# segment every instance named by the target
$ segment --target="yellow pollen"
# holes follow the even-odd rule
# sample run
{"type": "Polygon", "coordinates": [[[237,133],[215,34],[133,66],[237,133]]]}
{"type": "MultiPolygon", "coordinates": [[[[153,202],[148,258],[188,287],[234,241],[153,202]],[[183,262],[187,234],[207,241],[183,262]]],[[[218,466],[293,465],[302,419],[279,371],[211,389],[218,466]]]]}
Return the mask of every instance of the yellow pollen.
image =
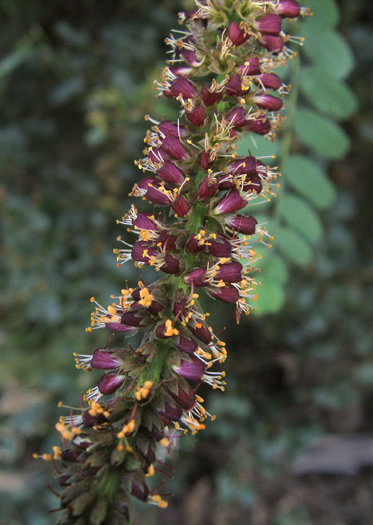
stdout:
{"type": "Polygon", "coordinates": [[[165,437],[161,439],[160,442],[161,445],[167,447],[169,445],[169,441],[168,438],[165,437]]]}

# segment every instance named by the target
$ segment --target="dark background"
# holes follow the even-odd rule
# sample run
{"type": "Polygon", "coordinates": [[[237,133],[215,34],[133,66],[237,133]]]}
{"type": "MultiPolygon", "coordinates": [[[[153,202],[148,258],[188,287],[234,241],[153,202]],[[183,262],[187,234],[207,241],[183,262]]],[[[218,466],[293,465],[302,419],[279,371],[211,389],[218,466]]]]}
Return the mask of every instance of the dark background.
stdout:
{"type": "MultiPolygon", "coordinates": [[[[91,308],[89,298],[94,294],[103,304],[123,286],[123,280],[139,278],[129,264],[118,271],[112,251],[119,231],[114,221],[125,213],[132,202],[127,196],[139,174],[132,161],[140,157],[146,125],[143,116],[148,113],[157,118],[176,116],[163,100],[154,98],[152,83],[164,65],[164,39],[176,23],[181,0],[54,0],[0,0],[1,35],[0,40],[0,233],[1,237],[0,352],[0,521],[10,525],[49,525],[54,517],[46,513],[59,505],[45,487],[53,480],[52,464],[31,459],[34,452],[48,452],[60,440],[53,427],[59,416],[58,401],[74,405],[79,403],[79,393],[94,384],[97,378],[74,369],[72,352],[89,353],[106,341],[102,331],[86,335],[91,308]]],[[[234,311],[214,303],[214,328],[230,326],[224,335],[230,355],[225,367],[230,381],[226,393],[202,391],[210,411],[219,417],[194,439],[184,439],[171,461],[176,479],[167,482],[167,490],[176,492],[166,512],[140,505],[134,524],[252,525],[368,525],[373,523],[373,436],[372,267],[373,55],[373,9],[371,1],[339,1],[341,13],[340,29],[353,51],[356,66],[347,81],[360,102],[357,112],[342,124],[353,144],[345,158],[326,165],[337,192],[335,204],[320,215],[326,230],[313,263],[302,269],[291,266],[291,278],[286,287],[286,301],[278,314],[259,316],[253,314],[234,329],[234,311]],[[307,447],[313,439],[318,439],[311,455],[307,447]]]]}

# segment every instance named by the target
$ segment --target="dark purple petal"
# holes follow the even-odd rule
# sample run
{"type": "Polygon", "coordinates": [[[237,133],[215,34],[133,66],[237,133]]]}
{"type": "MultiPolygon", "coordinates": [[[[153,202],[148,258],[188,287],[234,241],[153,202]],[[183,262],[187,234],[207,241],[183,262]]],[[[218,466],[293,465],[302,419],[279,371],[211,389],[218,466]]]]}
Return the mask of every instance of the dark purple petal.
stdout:
{"type": "Polygon", "coordinates": [[[277,75],[273,73],[263,73],[265,74],[260,74],[255,77],[255,81],[256,80],[266,88],[269,89],[277,90],[278,89],[282,86],[282,82],[281,78],[277,75]]]}
{"type": "Polygon", "coordinates": [[[210,177],[206,176],[202,181],[199,186],[198,191],[198,200],[203,201],[209,199],[218,191],[219,187],[218,183],[214,182],[212,182],[210,177]]]}
{"type": "Polygon", "coordinates": [[[169,403],[165,402],[164,405],[164,410],[160,409],[157,409],[157,412],[171,421],[177,421],[181,418],[183,411],[180,406],[171,406],[169,403]]]}
{"type": "Polygon", "coordinates": [[[170,389],[167,389],[169,393],[178,404],[186,411],[190,411],[196,405],[195,394],[194,389],[187,384],[186,385],[187,392],[182,387],[178,385],[178,392],[177,394],[170,389]]]}
{"type": "Polygon", "coordinates": [[[209,87],[207,83],[203,88],[202,93],[202,100],[205,106],[208,107],[215,105],[216,103],[220,101],[223,95],[224,94],[220,91],[214,91],[214,87],[210,88],[209,87]]]}
{"type": "Polygon", "coordinates": [[[156,175],[166,182],[175,185],[180,186],[184,182],[185,178],[183,173],[175,164],[168,160],[165,160],[163,166],[156,171],[156,175]]]}
{"type": "Polygon", "coordinates": [[[194,382],[200,382],[205,372],[207,367],[203,361],[196,357],[191,360],[193,361],[182,360],[178,366],[173,366],[174,371],[186,379],[190,380],[194,382]]]}
{"type": "Polygon", "coordinates": [[[168,254],[166,254],[164,258],[165,262],[161,267],[160,269],[164,272],[170,274],[177,274],[181,272],[181,269],[180,260],[168,254]]]}
{"type": "Polygon", "coordinates": [[[212,340],[211,332],[206,328],[202,326],[198,326],[194,327],[190,324],[189,323],[188,328],[192,333],[192,334],[205,344],[209,344],[212,340]]]}
{"type": "Polygon", "coordinates": [[[248,59],[243,65],[239,67],[238,72],[243,77],[249,76],[256,75],[260,73],[260,63],[258,57],[251,57],[253,58],[248,59]]]}
{"type": "Polygon", "coordinates": [[[101,393],[105,395],[109,395],[117,391],[120,386],[124,383],[125,378],[123,375],[119,375],[115,373],[107,373],[102,376],[98,382],[98,388],[101,393]]]}
{"type": "Polygon", "coordinates": [[[204,287],[208,285],[209,283],[203,279],[206,273],[206,268],[199,268],[195,270],[194,270],[188,274],[185,278],[185,281],[190,285],[194,284],[193,285],[197,287],[204,287]]]}
{"type": "Polygon", "coordinates": [[[224,282],[235,283],[242,281],[242,272],[243,268],[241,264],[237,261],[233,261],[222,265],[221,264],[219,270],[216,271],[215,279],[219,280],[223,280],[224,282]]]}
{"type": "Polygon", "coordinates": [[[128,311],[123,314],[121,318],[121,324],[134,327],[138,327],[142,325],[142,321],[144,320],[145,316],[146,315],[136,314],[136,313],[132,311],[128,311]]]}
{"type": "Polygon", "coordinates": [[[264,135],[270,132],[271,130],[271,126],[270,122],[265,116],[261,116],[247,121],[246,126],[245,124],[245,129],[253,132],[260,135],[264,135]]]}
{"type": "Polygon", "coordinates": [[[163,120],[163,121],[159,123],[157,127],[163,135],[168,136],[168,135],[172,135],[176,137],[180,137],[178,136],[185,137],[189,133],[187,129],[183,126],[178,123],[175,123],[171,121],[165,120],[163,120]]]}
{"type": "Polygon", "coordinates": [[[137,216],[132,222],[133,226],[139,229],[144,230],[156,231],[157,227],[153,221],[153,220],[149,218],[152,216],[150,213],[140,212],[137,216]]]}
{"type": "Polygon", "coordinates": [[[192,234],[192,235],[189,240],[188,245],[188,249],[190,252],[191,253],[195,255],[198,253],[199,253],[204,250],[204,245],[199,244],[199,240],[197,239],[195,234],[192,234]]]}
{"type": "Polygon", "coordinates": [[[250,89],[248,88],[243,88],[242,83],[242,79],[240,75],[236,74],[227,84],[225,90],[226,94],[232,96],[240,96],[249,93],[250,89]]]}
{"type": "Polygon", "coordinates": [[[229,213],[233,213],[243,208],[247,205],[247,201],[242,197],[239,190],[233,189],[229,194],[222,198],[216,207],[214,209],[212,214],[217,215],[229,213]]]}
{"type": "Polygon", "coordinates": [[[90,364],[92,368],[104,370],[105,369],[114,369],[119,367],[123,363],[113,352],[107,351],[100,349],[94,351],[90,364]]]}
{"type": "Polygon", "coordinates": [[[145,195],[146,199],[153,203],[160,204],[168,204],[169,202],[167,195],[166,195],[157,189],[160,188],[160,184],[155,178],[147,177],[139,181],[138,186],[140,189],[145,191],[145,195]]]}
{"type": "Polygon", "coordinates": [[[254,24],[253,24],[262,34],[267,35],[279,35],[282,29],[282,20],[281,16],[271,13],[269,13],[259,20],[256,20],[254,24]]]}
{"type": "Polygon", "coordinates": [[[161,150],[165,152],[172,157],[177,160],[187,160],[189,157],[189,155],[184,147],[180,142],[177,137],[171,136],[166,136],[161,145],[161,150]]]}
{"type": "Polygon", "coordinates": [[[265,35],[267,34],[263,35],[259,38],[259,42],[268,50],[274,53],[278,53],[282,51],[284,47],[284,41],[281,36],[279,36],[265,35]]]}
{"type": "Polygon", "coordinates": [[[125,332],[134,331],[134,328],[129,326],[126,326],[122,324],[119,322],[106,322],[105,325],[109,330],[116,332],[125,332]]]}
{"type": "Polygon", "coordinates": [[[179,341],[178,343],[174,342],[175,347],[189,354],[193,354],[198,347],[198,346],[197,342],[193,339],[189,339],[185,337],[181,336],[179,336],[179,341]]]}
{"type": "Polygon", "coordinates": [[[279,0],[279,2],[275,4],[273,8],[276,13],[285,18],[295,18],[299,16],[300,12],[300,4],[295,0],[279,0]]]}
{"type": "Polygon", "coordinates": [[[250,216],[232,215],[233,216],[228,216],[224,218],[225,223],[239,233],[249,235],[253,235],[255,232],[255,228],[257,223],[256,219],[250,216]]]}
{"type": "Polygon", "coordinates": [[[157,249],[149,246],[148,242],[144,241],[136,241],[132,249],[132,260],[139,262],[149,263],[152,257],[157,257],[158,253],[157,249]]]}
{"type": "Polygon", "coordinates": [[[236,46],[240,45],[246,41],[251,36],[242,31],[237,23],[233,21],[230,26],[229,31],[229,38],[234,45],[236,46]]]}
{"type": "Polygon", "coordinates": [[[197,127],[199,127],[203,126],[206,117],[206,113],[204,107],[201,105],[191,110],[193,111],[186,111],[186,115],[189,120],[197,127]]]}
{"type": "Polygon", "coordinates": [[[223,239],[221,236],[219,241],[209,241],[209,245],[207,247],[208,253],[213,256],[221,258],[223,257],[227,257],[227,258],[231,257],[232,253],[232,246],[228,239],[223,239]]]}
{"type": "Polygon", "coordinates": [[[237,289],[232,285],[226,284],[226,286],[221,288],[208,288],[208,293],[215,298],[223,302],[232,304],[237,302],[239,298],[239,293],[237,289]]]}
{"type": "Polygon", "coordinates": [[[209,169],[214,164],[215,160],[215,158],[212,159],[206,151],[204,151],[202,152],[201,165],[202,169],[205,170],[209,169]]]}
{"type": "Polygon", "coordinates": [[[185,217],[188,213],[190,208],[187,200],[181,195],[180,195],[174,200],[176,201],[171,201],[170,204],[175,213],[180,217],[185,217]]]}
{"type": "Polygon", "coordinates": [[[194,86],[190,81],[183,77],[179,77],[171,82],[169,89],[163,92],[165,96],[176,98],[180,95],[184,98],[189,99],[193,99],[197,96],[197,92],[194,86]]]}
{"type": "Polygon", "coordinates": [[[252,99],[256,104],[259,108],[264,109],[271,111],[277,111],[281,109],[283,105],[283,104],[282,100],[278,98],[271,95],[263,94],[259,94],[261,95],[255,95],[252,99]]]}

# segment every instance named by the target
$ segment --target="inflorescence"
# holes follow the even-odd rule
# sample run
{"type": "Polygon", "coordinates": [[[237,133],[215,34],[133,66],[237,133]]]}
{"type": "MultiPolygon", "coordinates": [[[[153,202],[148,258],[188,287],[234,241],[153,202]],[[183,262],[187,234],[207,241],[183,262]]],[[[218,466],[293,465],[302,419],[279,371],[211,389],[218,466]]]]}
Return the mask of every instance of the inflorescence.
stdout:
{"type": "Polygon", "coordinates": [[[175,30],[166,41],[170,47],[170,55],[160,81],[154,83],[159,96],[177,100],[181,106],[180,118],[175,122],[146,117],[151,126],[146,135],[143,157],[135,163],[145,175],[134,186],[131,195],[148,201],[156,208],[150,212],[139,212],[134,205],[119,222],[128,230],[124,241],[119,237],[120,246],[114,250],[119,266],[131,260],[139,268],[150,266],[160,273],[160,279],[148,285],[141,279],[134,289],[126,285],[105,309],[92,298],[95,307],[88,331],[103,327],[114,333],[117,340],[136,334],[137,346],[98,348],[92,355],[75,355],[76,367],[86,371],[94,369],[105,371],[96,387],[89,390],[82,400],[82,408],[60,418],[56,426],[62,437],[63,448],[54,447],[53,453],[41,457],[55,462],[60,490],[60,524],[117,525],[131,523],[131,497],[166,508],[167,503],[160,484],[151,489],[150,479],[157,471],[167,478],[167,466],[161,461],[187,431],[194,434],[205,427],[206,420],[215,418],[203,407],[203,400],[195,391],[203,381],[216,389],[225,390],[225,373],[218,368],[228,358],[225,344],[211,328],[208,313],[201,309],[198,296],[204,291],[212,298],[236,305],[237,320],[252,309],[258,283],[252,275],[258,257],[250,244],[250,236],[257,235],[262,242],[270,243],[270,236],[246,210],[254,203],[264,202],[274,195],[276,171],[250,153],[243,157],[236,154],[238,140],[248,131],[274,139],[283,118],[279,112],[289,88],[273,70],[285,64],[294,54],[286,45],[292,39],[282,31],[282,18],[295,18],[307,12],[294,0],[196,0],[196,10],[180,14],[180,23],[186,23],[185,30],[175,30]]]}

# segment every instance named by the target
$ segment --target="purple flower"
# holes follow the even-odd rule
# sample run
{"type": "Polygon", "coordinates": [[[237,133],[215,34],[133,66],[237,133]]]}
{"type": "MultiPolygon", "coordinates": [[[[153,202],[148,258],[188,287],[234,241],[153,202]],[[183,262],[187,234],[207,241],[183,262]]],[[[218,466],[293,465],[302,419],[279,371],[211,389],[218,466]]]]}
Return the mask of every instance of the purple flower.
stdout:
{"type": "Polygon", "coordinates": [[[173,123],[172,121],[164,120],[159,123],[157,127],[162,134],[166,136],[168,135],[172,135],[178,137],[184,137],[188,135],[188,130],[183,126],[178,123],[173,123]]]}
{"type": "Polygon", "coordinates": [[[165,152],[172,157],[177,160],[187,160],[189,157],[189,155],[184,147],[176,137],[168,135],[163,141],[161,146],[161,150],[165,152]]]}
{"type": "Polygon", "coordinates": [[[282,81],[280,77],[274,73],[263,73],[265,74],[260,74],[255,77],[255,80],[266,88],[275,90],[279,89],[282,85],[282,81]]]}
{"type": "Polygon", "coordinates": [[[146,199],[153,203],[158,204],[168,204],[169,200],[166,194],[159,190],[161,186],[159,182],[155,178],[151,177],[146,177],[140,181],[137,185],[139,189],[143,191],[146,199]]]}
{"type": "Polygon", "coordinates": [[[220,200],[218,204],[212,211],[213,215],[218,215],[230,213],[233,213],[243,208],[247,205],[247,201],[242,197],[240,191],[236,189],[234,189],[220,200]]]}
{"type": "Polygon", "coordinates": [[[234,215],[230,216],[226,216],[223,221],[230,227],[236,231],[236,232],[248,235],[253,235],[255,232],[255,228],[257,223],[256,219],[250,216],[234,215]]]}
{"type": "Polygon", "coordinates": [[[94,351],[91,361],[90,359],[90,367],[97,369],[115,369],[119,367],[123,362],[116,356],[114,352],[107,351],[103,349],[98,349],[94,351]]]}
{"type": "Polygon", "coordinates": [[[295,0],[279,0],[279,2],[274,5],[274,11],[281,16],[285,18],[295,18],[299,16],[300,12],[300,4],[295,0]]]}
{"type": "Polygon", "coordinates": [[[185,217],[188,213],[190,208],[187,200],[181,195],[179,195],[175,200],[170,202],[170,204],[175,213],[180,217],[185,217]]]}
{"type": "Polygon", "coordinates": [[[179,342],[174,342],[175,347],[189,354],[193,354],[198,347],[198,345],[194,339],[190,339],[180,335],[179,338],[179,342]]]}
{"type": "Polygon", "coordinates": [[[282,37],[280,36],[276,36],[265,34],[259,38],[259,42],[269,51],[274,53],[278,53],[282,51],[284,47],[284,41],[282,37]]]}
{"type": "Polygon", "coordinates": [[[236,73],[227,84],[225,90],[226,94],[232,96],[239,96],[247,94],[250,90],[249,87],[245,88],[243,88],[242,83],[242,79],[240,75],[236,73]]]}
{"type": "Polygon", "coordinates": [[[213,86],[210,88],[206,83],[202,91],[202,98],[203,102],[206,107],[209,107],[214,105],[222,99],[223,93],[220,91],[215,91],[213,86]]]}
{"type": "Polygon", "coordinates": [[[207,368],[203,361],[196,357],[194,358],[189,358],[192,360],[181,360],[180,364],[176,366],[176,365],[172,367],[174,371],[186,379],[190,380],[194,382],[200,382],[207,368]]]}
{"type": "Polygon", "coordinates": [[[177,385],[177,393],[170,388],[168,390],[169,393],[178,404],[186,411],[192,410],[196,403],[196,398],[194,390],[187,382],[182,388],[180,385],[177,385]]]}
{"type": "Polygon", "coordinates": [[[203,201],[209,199],[218,191],[219,187],[218,183],[212,181],[210,177],[206,176],[202,181],[199,186],[198,191],[198,200],[203,201]]]}
{"type": "Polygon", "coordinates": [[[175,164],[168,160],[165,160],[163,166],[156,171],[156,175],[166,182],[175,185],[180,186],[184,182],[185,178],[183,173],[175,164]]]}
{"type": "Polygon", "coordinates": [[[222,265],[221,264],[218,270],[216,270],[216,274],[214,278],[217,280],[222,280],[226,283],[236,283],[242,281],[242,272],[243,268],[241,264],[237,261],[233,261],[222,265]]]}
{"type": "Polygon", "coordinates": [[[198,268],[189,273],[185,278],[185,281],[190,285],[194,284],[193,285],[197,287],[204,287],[208,285],[209,283],[208,281],[204,280],[207,268],[198,268]]]}
{"type": "Polygon", "coordinates": [[[252,57],[245,61],[245,63],[239,67],[238,72],[242,77],[251,76],[255,75],[260,74],[260,65],[259,58],[257,57],[252,57]]]}
{"type": "Polygon", "coordinates": [[[210,295],[219,300],[223,302],[230,303],[230,304],[235,303],[239,300],[239,292],[234,286],[227,283],[224,287],[209,287],[207,290],[210,295]]]}
{"type": "Polygon", "coordinates": [[[251,100],[256,103],[256,105],[262,109],[265,109],[271,111],[277,111],[281,109],[283,105],[283,104],[282,100],[278,98],[271,95],[264,94],[261,94],[253,96],[251,100]]]}
{"type": "Polygon", "coordinates": [[[239,26],[236,22],[232,21],[229,30],[229,38],[234,45],[236,46],[240,45],[246,41],[247,41],[250,36],[250,35],[241,30],[239,26]]]}
{"type": "Polygon", "coordinates": [[[176,98],[180,95],[187,99],[193,99],[197,96],[197,92],[194,86],[190,81],[185,78],[181,77],[177,77],[176,79],[171,82],[169,88],[163,92],[165,96],[172,98],[176,98]]]}
{"type": "Polygon", "coordinates": [[[281,16],[271,13],[266,15],[259,20],[255,20],[254,27],[261,33],[265,35],[279,35],[282,29],[282,20],[281,16]]]}
{"type": "Polygon", "coordinates": [[[190,111],[186,111],[186,115],[189,120],[193,124],[197,127],[199,127],[203,126],[206,117],[206,113],[204,107],[201,105],[197,107],[190,111]]]}
{"type": "Polygon", "coordinates": [[[125,376],[110,372],[102,376],[98,382],[98,388],[101,394],[105,395],[109,395],[115,392],[124,384],[125,376]]]}

